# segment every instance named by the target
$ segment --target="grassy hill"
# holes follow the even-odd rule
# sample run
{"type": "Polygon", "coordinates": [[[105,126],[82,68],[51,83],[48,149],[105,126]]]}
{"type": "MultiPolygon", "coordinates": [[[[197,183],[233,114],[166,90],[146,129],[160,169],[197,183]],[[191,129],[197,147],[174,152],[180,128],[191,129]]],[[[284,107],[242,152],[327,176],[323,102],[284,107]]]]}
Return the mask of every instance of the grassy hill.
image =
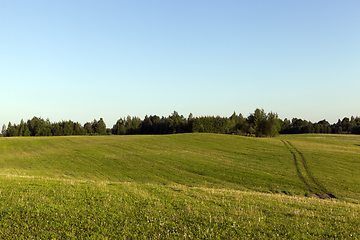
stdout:
{"type": "Polygon", "coordinates": [[[127,237],[163,238],[167,237],[188,238],[289,237],[360,237],[359,213],[360,209],[360,136],[346,135],[285,135],[275,138],[253,138],[215,134],[178,134],[155,136],[116,136],[17,138],[0,138],[0,175],[2,182],[0,189],[1,210],[0,235],[6,238],[28,237],[43,238],[69,238],[78,236],[100,238],[120,236],[127,237]],[[310,196],[326,194],[337,197],[331,200],[321,200],[310,196]]]}

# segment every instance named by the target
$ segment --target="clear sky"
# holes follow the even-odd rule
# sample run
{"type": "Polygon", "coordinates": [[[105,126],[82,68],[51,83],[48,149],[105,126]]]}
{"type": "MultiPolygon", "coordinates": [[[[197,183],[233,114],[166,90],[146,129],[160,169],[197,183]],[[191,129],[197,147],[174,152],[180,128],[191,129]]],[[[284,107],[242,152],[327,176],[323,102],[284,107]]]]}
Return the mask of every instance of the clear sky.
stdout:
{"type": "Polygon", "coordinates": [[[174,110],[186,117],[191,113],[195,116],[229,116],[234,112],[247,116],[257,108],[262,108],[267,112],[277,112],[282,119],[296,117],[315,122],[325,119],[332,123],[346,116],[360,116],[360,1],[303,0],[299,1],[272,0],[252,1],[173,0],[99,1],[63,1],[20,1],[1,0],[0,8],[0,124],[16,123],[37,116],[51,121],[72,120],[83,124],[102,117],[109,128],[121,117],[137,116],[143,119],[145,115],[169,116],[174,110]]]}

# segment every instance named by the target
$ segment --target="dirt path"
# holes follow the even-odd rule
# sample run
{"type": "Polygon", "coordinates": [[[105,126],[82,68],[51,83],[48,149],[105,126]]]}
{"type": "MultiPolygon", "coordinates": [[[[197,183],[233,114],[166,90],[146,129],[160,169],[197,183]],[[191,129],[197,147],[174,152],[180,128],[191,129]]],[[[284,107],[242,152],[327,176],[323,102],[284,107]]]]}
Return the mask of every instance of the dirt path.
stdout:
{"type": "Polygon", "coordinates": [[[316,180],[311,173],[308,168],[306,160],[303,154],[295,147],[288,141],[281,140],[291,153],[293,155],[294,165],[295,165],[298,176],[303,183],[304,183],[305,187],[308,191],[312,193],[312,195],[318,198],[324,199],[327,198],[336,198],[333,194],[329,193],[329,191],[316,180]]]}

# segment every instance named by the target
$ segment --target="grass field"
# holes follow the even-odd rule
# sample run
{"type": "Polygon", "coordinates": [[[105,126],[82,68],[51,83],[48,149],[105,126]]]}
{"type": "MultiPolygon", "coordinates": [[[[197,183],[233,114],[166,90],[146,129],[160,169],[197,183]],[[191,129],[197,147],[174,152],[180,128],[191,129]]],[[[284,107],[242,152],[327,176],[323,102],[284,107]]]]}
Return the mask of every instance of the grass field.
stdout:
{"type": "Polygon", "coordinates": [[[231,135],[209,134],[178,134],[154,136],[119,136],[16,138],[0,138],[0,176],[2,183],[0,190],[0,237],[5,238],[70,238],[74,237],[107,238],[249,238],[311,238],[315,237],[332,238],[360,238],[360,204],[360,136],[348,135],[285,135],[275,138],[251,138],[231,135]],[[337,198],[322,200],[311,196],[315,194],[321,195],[326,193],[337,198]]]}

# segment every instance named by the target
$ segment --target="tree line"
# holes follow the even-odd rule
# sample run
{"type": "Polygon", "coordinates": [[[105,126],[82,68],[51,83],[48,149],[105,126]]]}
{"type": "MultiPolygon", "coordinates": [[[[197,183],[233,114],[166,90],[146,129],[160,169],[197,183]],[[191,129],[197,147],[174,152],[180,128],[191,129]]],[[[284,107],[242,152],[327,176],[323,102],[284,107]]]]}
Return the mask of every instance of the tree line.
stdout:
{"type": "Polygon", "coordinates": [[[257,109],[247,117],[244,117],[240,114],[233,113],[230,117],[208,116],[193,117],[191,113],[187,118],[175,111],[167,117],[160,117],[156,115],[146,115],[143,120],[138,117],[127,116],[126,118],[121,118],[114,124],[112,128],[107,128],[102,118],[88,122],[83,125],[77,122],[70,121],[64,121],[51,123],[49,119],[45,120],[34,116],[31,120],[22,121],[18,124],[13,124],[9,122],[8,126],[3,125],[1,133],[2,137],[23,136],[59,136],[82,135],[108,135],[159,134],[189,133],[196,132],[231,134],[262,137],[274,137],[280,134],[321,133],[343,133],[360,134],[360,117],[345,118],[332,125],[325,120],[314,123],[294,117],[291,121],[285,118],[284,120],[279,119],[278,114],[273,112],[267,113],[262,109],[257,109]]]}
{"type": "Polygon", "coordinates": [[[1,133],[3,137],[24,136],[59,136],[82,135],[103,135],[107,134],[107,131],[105,123],[101,117],[99,121],[95,120],[94,121],[85,123],[83,126],[80,123],[71,121],[72,120],[51,123],[49,119],[45,120],[37,117],[33,117],[32,119],[25,122],[23,120],[18,124],[12,124],[9,122],[8,126],[3,125],[1,133]]]}
{"type": "Polygon", "coordinates": [[[344,134],[360,134],[360,117],[350,117],[352,118],[345,117],[341,120],[339,119],[337,123],[331,124],[326,120],[322,120],[316,123],[312,123],[312,122],[296,118],[293,118],[291,121],[286,119],[283,120],[281,129],[280,134],[291,134],[314,133],[321,133],[344,134]]]}

